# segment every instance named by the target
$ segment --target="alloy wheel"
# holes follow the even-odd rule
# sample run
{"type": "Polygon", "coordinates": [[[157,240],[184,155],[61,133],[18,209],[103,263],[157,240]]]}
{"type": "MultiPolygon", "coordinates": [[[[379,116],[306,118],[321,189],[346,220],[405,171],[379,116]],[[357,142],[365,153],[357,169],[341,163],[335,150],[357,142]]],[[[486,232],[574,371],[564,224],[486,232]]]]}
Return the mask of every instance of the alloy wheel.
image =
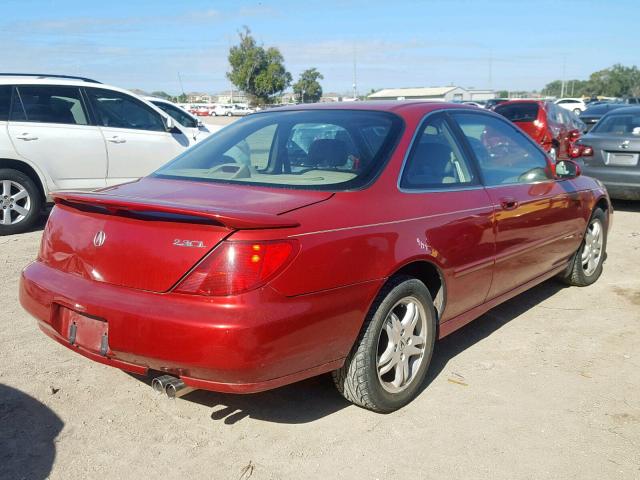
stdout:
{"type": "Polygon", "coordinates": [[[19,183],[12,180],[1,180],[1,192],[0,203],[2,207],[0,221],[0,225],[13,225],[22,222],[28,216],[32,206],[31,198],[25,187],[19,183]]]}
{"type": "Polygon", "coordinates": [[[591,276],[596,270],[601,260],[603,248],[603,240],[604,240],[602,223],[598,218],[593,218],[586,232],[584,246],[581,257],[582,268],[586,276],[591,276]]]}
{"type": "Polygon", "coordinates": [[[404,391],[413,381],[416,377],[425,354],[425,350],[427,334],[427,318],[423,305],[414,297],[405,297],[396,303],[387,316],[379,336],[376,361],[378,378],[382,387],[389,393],[398,393],[404,391]]]}

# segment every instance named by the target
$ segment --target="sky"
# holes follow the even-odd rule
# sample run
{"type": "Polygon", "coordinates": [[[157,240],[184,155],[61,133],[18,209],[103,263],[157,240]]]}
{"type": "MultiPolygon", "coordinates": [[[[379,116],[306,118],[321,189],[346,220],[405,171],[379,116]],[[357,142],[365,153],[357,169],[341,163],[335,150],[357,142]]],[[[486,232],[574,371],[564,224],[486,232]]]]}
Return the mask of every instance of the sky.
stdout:
{"type": "Polygon", "coordinates": [[[501,90],[538,90],[553,79],[586,79],[591,72],[619,63],[629,65],[640,64],[638,22],[640,15],[640,1],[514,0],[317,1],[88,0],[0,0],[0,71],[82,75],[125,88],[138,88],[148,91],[162,90],[174,94],[193,91],[215,93],[232,87],[226,78],[228,49],[238,41],[238,31],[246,24],[260,44],[279,48],[294,79],[306,68],[315,67],[324,75],[323,91],[344,93],[352,90],[355,56],[357,88],[360,95],[379,88],[453,85],[501,90]]]}

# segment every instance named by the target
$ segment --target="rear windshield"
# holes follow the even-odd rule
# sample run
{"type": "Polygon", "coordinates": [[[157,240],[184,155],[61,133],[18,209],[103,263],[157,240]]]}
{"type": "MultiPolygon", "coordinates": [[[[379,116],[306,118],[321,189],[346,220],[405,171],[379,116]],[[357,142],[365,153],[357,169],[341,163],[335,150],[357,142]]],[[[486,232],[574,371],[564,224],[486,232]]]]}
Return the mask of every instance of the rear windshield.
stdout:
{"type": "Polygon", "coordinates": [[[605,116],[594,127],[591,131],[592,133],[596,133],[616,135],[627,135],[634,134],[640,136],[640,113],[635,113],[627,114],[618,113],[605,116]]]}
{"type": "Polygon", "coordinates": [[[535,103],[515,103],[517,104],[500,105],[495,108],[495,112],[502,115],[512,122],[532,122],[537,119],[539,105],[535,103]]]}
{"type": "Polygon", "coordinates": [[[367,183],[378,174],[385,164],[402,129],[402,119],[388,112],[343,110],[311,110],[304,111],[268,112],[251,115],[230,125],[179,156],[153,174],[157,177],[275,186],[294,188],[335,190],[356,188],[367,183]]]}

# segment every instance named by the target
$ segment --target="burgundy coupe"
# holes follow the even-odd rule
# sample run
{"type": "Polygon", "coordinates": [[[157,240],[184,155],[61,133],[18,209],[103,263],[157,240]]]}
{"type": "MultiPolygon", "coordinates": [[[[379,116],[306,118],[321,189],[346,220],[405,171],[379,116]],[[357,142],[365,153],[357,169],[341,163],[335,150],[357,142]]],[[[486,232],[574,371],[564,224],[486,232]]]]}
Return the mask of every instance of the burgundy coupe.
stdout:
{"type": "Polygon", "coordinates": [[[578,287],[593,283],[601,275],[612,210],[605,188],[596,180],[580,175],[579,166],[568,159],[554,164],[523,131],[498,114],[460,105],[419,102],[363,103],[358,104],[297,106],[263,112],[239,120],[141,180],[91,193],[57,193],[37,259],[23,270],[19,300],[49,337],[90,359],[134,373],[152,375],[157,388],[174,394],[194,388],[237,393],[262,391],[331,371],[338,389],[349,400],[372,411],[389,412],[404,405],[417,395],[429,366],[435,342],[504,301],[555,275],[578,287]]]}

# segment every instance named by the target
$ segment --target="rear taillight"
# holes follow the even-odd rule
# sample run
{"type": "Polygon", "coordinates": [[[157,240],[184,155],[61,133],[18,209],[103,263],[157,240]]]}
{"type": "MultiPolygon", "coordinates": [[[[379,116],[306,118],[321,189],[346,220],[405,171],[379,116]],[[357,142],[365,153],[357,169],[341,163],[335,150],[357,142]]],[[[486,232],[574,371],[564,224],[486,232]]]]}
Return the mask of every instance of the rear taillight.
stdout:
{"type": "Polygon", "coordinates": [[[187,276],[173,291],[179,293],[212,296],[224,296],[237,294],[257,288],[263,285],[283,269],[299,250],[297,241],[288,240],[283,241],[248,242],[240,241],[228,241],[221,244],[192,271],[187,276]]]}
{"type": "Polygon", "coordinates": [[[571,158],[588,157],[593,156],[593,148],[590,146],[578,144],[573,146],[569,151],[569,155],[571,158]]]}

